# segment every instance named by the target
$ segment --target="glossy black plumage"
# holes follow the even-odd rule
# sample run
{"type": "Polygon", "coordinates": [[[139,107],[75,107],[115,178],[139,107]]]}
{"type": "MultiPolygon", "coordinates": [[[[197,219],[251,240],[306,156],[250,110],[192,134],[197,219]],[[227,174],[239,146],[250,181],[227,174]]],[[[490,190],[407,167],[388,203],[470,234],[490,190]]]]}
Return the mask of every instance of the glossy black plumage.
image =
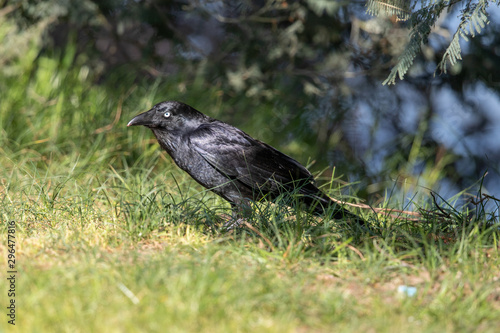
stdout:
{"type": "Polygon", "coordinates": [[[247,205],[249,200],[273,199],[282,193],[295,192],[299,194],[300,201],[317,214],[322,214],[327,207],[333,206],[333,217],[337,219],[348,218],[361,219],[339,206],[316,187],[313,177],[307,169],[295,160],[272,147],[250,136],[236,127],[209,117],[181,102],[167,101],[155,105],[152,109],[137,116],[130,121],[127,126],[142,125],[152,130],[162,148],[166,150],[178,166],[189,174],[199,183],[229,201],[234,208],[238,209],[247,205]]]}

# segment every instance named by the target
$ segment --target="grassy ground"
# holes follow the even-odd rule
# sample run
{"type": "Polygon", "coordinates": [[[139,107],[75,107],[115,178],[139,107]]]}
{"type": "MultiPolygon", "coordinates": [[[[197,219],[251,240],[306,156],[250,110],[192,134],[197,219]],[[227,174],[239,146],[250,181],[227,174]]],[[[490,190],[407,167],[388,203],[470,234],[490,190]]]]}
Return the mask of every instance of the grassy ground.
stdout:
{"type": "MultiPolygon", "coordinates": [[[[370,222],[373,230],[367,232],[341,222],[317,219],[279,205],[256,205],[252,226],[225,233],[221,231],[221,217],[229,211],[226,203],[206,192],[175,167],[169,158],[162,154],[146,129],[124,127],[128,119],[164,96],[190,101],[195,95],[182,95],[174,84],[141,87],[127,81],[120,86],[132,87],[113,95],[102,86],[87,86],[85,70],[69,71],[42,57],[32,74],[5,79],[2,84],[10,87],[0,101],[0,166],[0,214],[2,222],[0,237],[0,292],[5,296],[9,287],[7,279],[9,221],[15,221],[16,327],[12,327],[4,313],[0,322],[1,331],[134,332],[154,331],[187,332],[497,332],[500,325],[500,289],[499,230],[487,224],[488,214],[470,220],[462,211],[452,211],[448,222],[429,218],[424,222],[412,223],[382,219],[368,212],[361,212],[370,222]],[[417,288],[413,296],[397,290],[405,286],[417,288]]],[[[217,91],[204,91],[208,105],[218,105],[217,91]]],[[[3,314],[10,299],[2,297],[3,314]]]]}
{"type": "MultiPolygon", "coordinates": [[[[315,221],[306,216],[291,220],[282,209],[266,206],[256,213],[255,228],[222,234],[217,227],[217,218],[226,208],[216,197],[188,197],[200,189],[174,170],[167,161],[157,160],[164,173],[151,173],[147,170],[92,170],[91,174],[69,177],[50,173],[38,174],[36,169],[19,168],[3,175],[2,220],[16,222],[17,312],[16,327],[24,332],[57,331],[85,332],[94,331],[194,331],[226,332],[241,331],[289,332],[317,331],[434,332],[496,332],[500,324],[500,276],[497,233],[476,227],[461,228],[461,233],[446,240],[425,236],[423,228],[399,226],[400,232],[383,228],[372,235],[329,221],[315,221]],[[416,287],[416,294],[411,297],[397,291],[400,286],[416,287]],[[175,175],[182,193],[190,194],[182,198],[171,178],[175,175]],[[9,184],[6,175],[17,180],[9,184]],[[24,178],[12,175],[25,173],[24,178]]],[[[1,266],[6,267],[6,226],[1,237],[1,266]]],[[[11,330],[4,317],[0,325],[4,330],[11,330]]],[[[0,290],[7,291],[6,279],[1,279],[0,290]]]]}

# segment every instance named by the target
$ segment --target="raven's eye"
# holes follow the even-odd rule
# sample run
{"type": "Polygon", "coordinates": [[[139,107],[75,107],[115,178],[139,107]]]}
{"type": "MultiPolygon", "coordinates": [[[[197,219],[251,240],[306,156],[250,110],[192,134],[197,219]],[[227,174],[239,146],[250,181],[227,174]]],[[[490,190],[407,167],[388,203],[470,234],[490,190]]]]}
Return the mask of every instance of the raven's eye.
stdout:
{"type": "Polygon", "coordinates": [[[170,112],[166,112],[164,115],[165,118],[169,118],[171,115],[171,113],[170,112]]]}

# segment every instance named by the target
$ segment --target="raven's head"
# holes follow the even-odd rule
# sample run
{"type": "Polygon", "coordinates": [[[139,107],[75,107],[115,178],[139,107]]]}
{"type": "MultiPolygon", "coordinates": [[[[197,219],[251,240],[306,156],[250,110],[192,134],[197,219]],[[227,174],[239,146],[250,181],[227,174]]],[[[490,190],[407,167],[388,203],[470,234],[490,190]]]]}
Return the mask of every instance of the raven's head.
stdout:
{"type": "Polygon", "coordinates": [[[130,126],[143,125],[155,131],[160,131],[164,130],[170,132],[183,131],[196,128],[201,124],[210,119],[210,118],[186,104],[174,101],[166,101],[155,105],[153,108],[146,112],[140,114],[133,118],[126,126],[130,126]]]}

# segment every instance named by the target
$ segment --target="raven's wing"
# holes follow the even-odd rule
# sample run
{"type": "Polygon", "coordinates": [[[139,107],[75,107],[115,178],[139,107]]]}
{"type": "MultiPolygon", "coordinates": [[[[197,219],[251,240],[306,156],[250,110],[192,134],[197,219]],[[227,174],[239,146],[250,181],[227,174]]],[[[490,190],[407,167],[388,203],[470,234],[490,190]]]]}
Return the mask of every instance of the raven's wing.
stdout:
{"type": "Polygon", "coordinates": [[[240,181],[255,190],[259,190],[264,194],[270,192],[276,193],[281,190],[290,191],[297,189],[301,193],[315,196],[320,193],[314,182],[312,175],[306,168],[293,159],[270,146],[251,137],[242,131],[223,122],[215,121],[210,123],[202,125],[188,135],[187,139],[191,149],[195,150],[211,165],[228,178],[240,181]]]}

